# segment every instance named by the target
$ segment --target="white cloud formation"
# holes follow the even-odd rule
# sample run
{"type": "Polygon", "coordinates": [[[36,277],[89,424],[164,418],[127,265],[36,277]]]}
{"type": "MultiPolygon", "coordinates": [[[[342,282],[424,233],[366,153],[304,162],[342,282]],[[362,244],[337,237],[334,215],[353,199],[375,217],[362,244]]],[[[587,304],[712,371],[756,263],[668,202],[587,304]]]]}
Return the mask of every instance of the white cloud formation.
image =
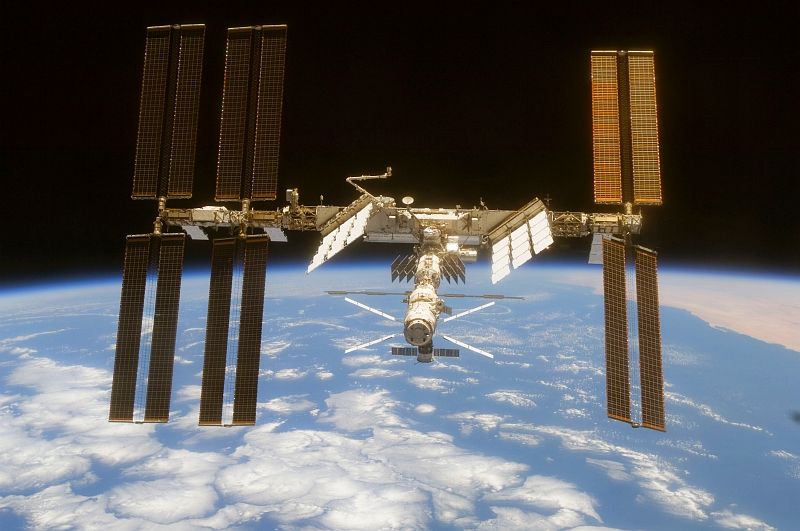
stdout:
{"type": "Polygon", "coordinates": [[[296,368],[289,368],[285,369],[282,369],[274,373],[274,378],[284,380],[291,380],[300,379],[306,376],[309,372],[302,371],[296,368]]]}
{"type": "Polygon", "coordinates": [[[353,390],[333,395],[325,401],[329,410],[319,415],[319,421],[332,424],[338,429],[351,432],[370,429],[376,426],[406,426],[405,422],[393,411],[400,404],[390,397],[388,391],[380,391],[372,393],[361,390],[353,390]]]}
{"type": "Polygon", "coordinates": [[[421,404],[415,407],[415,411],[422,414],[428,414],[433,413],[436,409],[437,408],[433,405],[429,404],[421,404]]]}
{"type": "Polygon", "coordinates": [[[601,469],[612,479],[620,481],[629,481],[634,478],[626,472],[625,464],[611,460],[605,460],[589,458],[586,458],[586,462],[601,469]]]}
{"type": "Polygon", "coordinates": [[[415,376],[408,379],[411,384],[421,389],[436,391],[439,391],[445,393],[451,392],[455,383],[443,379],[428,377],[415,376]]]}
{"type": "Polygon", "coordinates": [[[515,406],[522,407],[536,407],[536,403],[532,399],[533,395],[528,394],[513,390],[499,390],[497,391],[486,395],[487,397],[500,402],[507,402],[515,406]]]}
{"type": "Polygon", "coordinates": [[[634,478],[646,496],[662,507],[666,512],[694,520],[708,520],[706,509],[713,503],[714,497],[704,489],[689,486],[671,465],[661,460],[657,455],[640,452],[607,442],[598,437],[596,431],[581,431],[555,426],[540,426],[518,423],[500,425],[505,431],[527,432],[559,438],[566,449],[577,451],[587,451],[603,454],[616,454],[628,460],[628,474],[634,478]]]}
{"type": "Polygon", "coordinates": [[[290,414],[311,410],[317,405],[305,398],[308,395],[290,395],[287,396],[275,398],[263,403],[258,403],[257,406],[260,409],[264,409],[275,413],[290,414]]]}
{"type": "Polygon", "coordinates": [[[508,417],[494,414],[480,414],[474,411],[468,411],[445,416],[445,418],[457,421],[460,424],[462,433],[468,435],[472,432],[474,428],[479,428],[487,432],[495,429],[508,417]]]}
{"type": "Polygon", "coordinates": [[[483,499],[490,501],[508,501],[519,502],[538,509],[546,509],[555,510],[566,509],[589,516],[602,523],[601,518],[594,508],[596,501],[590,496],[577,490],[575,485],[550,477],[535,475],[527,477],[523,485],[488,494],[483,499]]]}
{"type": "Polygon", "coordinates": [[[710,406],[696,403],[690,398],[675,392],[665,391],[664,395],[665,399],[676,404],[685,405],[694,408],[704,415],[722,423],[750,429],[757,431],[767,431],[758,426],[754,426],[744,423],[728,421],[720,415],[714,412],[710,406]]]}
{"type": "Polygon", "coordinates": [[[342,364],[349,367],[352,367],[364,365],[390,365],[398,363],[402,363],[402,360],[396,359],[387,359],[384,357],[377,355],[351,355],[342,358],[342,364]]]}
{"type": "Polygon", "coordinates": [[[714,519],[716,524],[727,529],[741,529],[751,531],[775,531],[775,528],[755,518],[746,515],[738,514],[734,514],[729,508],[722,511],[710,513],[714,519]]]}
{"type": "Polygon", "coordinates": [[[405,375],[405,371],[395,371],[387,369],[372,367],[374,368],[365,368],[359,369],[348,375],[348,376],[356,378],[387,378],[405,375]]]}

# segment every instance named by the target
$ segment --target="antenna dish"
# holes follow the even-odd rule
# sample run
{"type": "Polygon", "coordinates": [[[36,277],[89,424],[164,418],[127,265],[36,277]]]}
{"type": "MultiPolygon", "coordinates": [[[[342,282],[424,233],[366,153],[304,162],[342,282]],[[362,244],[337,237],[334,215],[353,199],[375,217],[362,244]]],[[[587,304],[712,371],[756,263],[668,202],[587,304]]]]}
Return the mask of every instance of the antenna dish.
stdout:
{"type": "Polygon", "coordinates": [[[402,203],[407,206],[412,204],[414,202],[414,198],[410,196],[406,196],[402,198],[402,203]]]}

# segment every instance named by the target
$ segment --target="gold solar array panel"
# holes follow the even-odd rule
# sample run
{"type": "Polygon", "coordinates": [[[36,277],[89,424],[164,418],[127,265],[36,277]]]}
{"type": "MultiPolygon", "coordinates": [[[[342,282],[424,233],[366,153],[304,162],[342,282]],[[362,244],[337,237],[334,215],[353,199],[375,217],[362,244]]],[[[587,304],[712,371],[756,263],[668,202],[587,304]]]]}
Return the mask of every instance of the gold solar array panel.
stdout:
{"type": "Polygon", "coordinates": [[[277,181],[282,104],[287,27],[283,25],[277,26],[263,26],[262,31],[261,58],[260,63],[257,118],[255,134],[252,179],[252,199],[275,199],[277,192],[277,181]]]}
{"type": "Polygon", "coordinates": [[[631,423],[630,391],[626,303],[625,248],[624,243],[609,239],[603,239],[603,266],[605,325],[606,376],[607,392],[607,411],[609,417],[631,423]]]}
{"type": "Polygon", "coordinates": [[[152,342],[147,387],[146,405],[144,418],[145,422],[168,422],[169,416],[177,324],[181,283],[181,279],[185,233],[160,235],[160,247],[158,261],[158,275],[152,336],[152,342]]]}
{"type": "Polygon", "coordinates": [[[263,314],[265,278],[269,238],[265,235],[247,237],[245,245],[244,264],[239,331],[239,336],[232,424],[237,425],[255,425],[263,314]]]}
{"type": "Polygon", "coordinates": [[[120,306],[109,417],[109,421],[132,422],[134,406],[145,291],[150,242],[149,236],[127,236],[120,306]]]}
{"type": "Polygon", "coordinates": [[[132,198],[155,198],[157,195],[161,161],[162,137],[164,110],[167,88],[167,80],[170,54],[171,26],[148,27],[147,35],[140,107],[139,122],[132,194],[132,198]]]}
{"type": "Polygon", "coordinates": [[[591,60],[592,78],[592,113],[594,168],[594,195],[596,203],[622,203],[622,184],[620,154],[619,102],[617,76],[617,52],[592,52],[591,60]]]}
{"type": "Polygon", "coordinates": [[[213,240],[213,245],[208,309],[206,329],[199,421],[199,425],[221,425],[229,324],[231,293],[235,253],[235,238],[213,240]]]}
{"type": "Polygon", "coordinates": [[[632,52],[628,53],[628,69],[629,73],[631,140],[634,202],[638,204],[647,204],[658,205],[662,204],[658,134],[654,65],[652,52],[632,52]]]}
{"type": "Polygon", "coordinates": [[[196,143],[196,137],[204,43],[205,25],[183,25],[180,34],[180,53],[178,61],[172,131],[172,146],[169,163],[169,177],[168,198],[191,198],[192,192],[196,143]]]}
{"type": "Polygon", "coordinates": [[[216,200],[240,200],[241,198],[245,142],[247,129],[248,99],[250,84],[250,79],[253,29],[249,27],[229,29],[227,45],[219,145],[216,190],[216,200]]]}
{"type": "Polygon", "coordinates": [[[637,296],[642,406],[642,426],[666,432],[663,376],[662,365],[662,350],[661,346],[656,253],[640,247],[636,247],[636,284],[637,296]]]}

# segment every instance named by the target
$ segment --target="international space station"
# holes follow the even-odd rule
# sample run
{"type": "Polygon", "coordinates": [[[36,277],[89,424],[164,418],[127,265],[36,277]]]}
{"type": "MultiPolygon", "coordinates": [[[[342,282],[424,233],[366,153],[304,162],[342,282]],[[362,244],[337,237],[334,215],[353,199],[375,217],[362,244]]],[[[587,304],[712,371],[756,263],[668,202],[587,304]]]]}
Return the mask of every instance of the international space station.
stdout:
{"type": "MultiPolygon", "coordinates": [[[[641,208],[662,204],[653,53],[649,51],[592,51],[590,56],[594,166],[594,202],[623,208],[617,213],[553,212],[538,198],[513,211],[482,208],[411,208],[413,200],[371,195],[359,182],[390,177],[391,167],[382,174],[347,178],[360,195],[349,206],[303,206],[296,189],[286,190],[287,205],[273,210],[259,210],[253,204],[276,199],[287,26],[279,24],[228,29],[215,199],[223,205],[170,209],[168,200],[192,197],[198,110],[205,35],[204,24],[147,27],[132,199],[155,200],[158,209],[151,233],[127,236],[109,418],[112,422],[168,422],[185,239],[211,240],[211,268],[199,418],[200,426],[255,425],[268,243],[287,241],[286,231],[318,231],[323,239],[308,268],[309,274],[356,240],[413,246],[412,253],[399,256],[391,266],[391,281],[414,282],[413,290],[393,293],[404,296],[407,307],[402,330],[351,349],[365,348],[402,334],[409,347],[392,347],[392,355],[416,356],[419,362],[459,355],[459,349],[433,348],[434,335],[488,357],[492,354],[436,331],[439,324],[489,307],[493,301],[455,315],[444,299],[471,295],[439,293],[441,281],[465,282],[466,264],[475,263],[479,249],[491,249],[491,280],[495,284],[560,238],[593,237],[589,262],[603,265],[607,416],[634,426],[666,431],[656,260],[656,252],[632,243],[642,228],[641,208]]],[[[348,297],[347,301],[390,320],[396,318],[348,297]]],[[[387,293],[328,291],[333,295],[387,293]]]]}

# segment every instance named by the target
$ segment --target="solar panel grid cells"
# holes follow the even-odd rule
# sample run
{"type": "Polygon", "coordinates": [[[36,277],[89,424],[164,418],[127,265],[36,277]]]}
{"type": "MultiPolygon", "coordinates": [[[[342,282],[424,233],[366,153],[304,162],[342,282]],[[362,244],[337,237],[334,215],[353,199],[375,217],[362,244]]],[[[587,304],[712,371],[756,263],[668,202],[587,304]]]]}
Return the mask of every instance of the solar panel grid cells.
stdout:
{"type": "Polygon", "coordinates": [[[126,245],[117,337],[109,416],[109,421],[132,422],[136,384],[140,340],[149,248],[149,237],[129,236],[126,245]]]}
{"type": "Polygon", "coordinates": [[[205,344],[199,420],[199,425],[221,425],[229,320],[231,292],[235,246],[235,239],[214,240],[213,245],[205,344]]]}
{"type": "Polygon", "coordinates": [[[258,108],[257,104],[261,56],[262,32],[261,28],[253,28],[251,42],[247,104],[247,117],[245,131],[244,149],[242,167],[241,199],[250,199],[252,195],[252,182],[257,114],[258,108]]]}
{"type": "Polygon", "coordinates": [[[616,53],[597,54],[593,53],[591,57],[592,81],[592,113],[594,169],[594,194],[596,203],[618,203],[622,202],[620,152],[619,112],[616,53]]]}
{"type": "Polygon", "coordinates": [[[241,321],[242,295],[244,271],[245,251],[244,238],[238,237],[235,240],[235,245],[229,314],[228,335],[226,354],[226,368],[223,395],[222,424],[226,426],[232,425],[233,421],[234,397],[238,358],[240,325],[241,321]]]}
{"type": "Polygon", "coordinates": [[[627,318],[625,282],[625,244],[603,239],[603,269],[604,291],[607,403],[608,417],[631,423],[628,355],[627,318]]]}
{"type": "Polygon", "coordinates": [[[161,241],[161,236],[149,235],[149,243],[148,260],[142,317],[142,324],[135,397],[134,404],[133,421],[138,423],[145,421],[145,413],[152,346],[153,328],[155,318],[157,287],[161,241]]]}
{"type": "Polygon", "coordinates": [[[279,154],[286,41],[287,26],[263,26],[258,96],[258,110],[255,137],[255,147],[252,176],[252,199],[275,199],[277,190],[277,181],[279,154]]]}
{"type": "Polygon", "coordinates": [[[222,111],[219,146],[216,191],[216,201],[241,200],[242,176],[245,138],[247,122],[248,92],[250,81],[250,67],[252,28],[230,28],[228,32],[222,111]]]}
{"type": "Polygon", "coordinates": [[[190,198],[192,194],[198,113],[204,44],[205,25],[181,26],[180,39],[180,53],[178,62],[171,150],[170,157],[168,198],[190,198]]]}
{"type": "Polygon", "coordinates": [[[657,262],[655,253],[636,248],[636,285],[638,304],[638,318],[642,399],[642,426],[666,432],[662,355],[660,331],[660,317],[658,295],[657,262]]]}
{"type": "Polygon", "coordinates": [[[162,132],[170,50],[170,41],[171,27],[148,27],[146,44],[136,152],[132,195],[133,199],[155,198],[158,190],[162,143],[162,132]]]}
{"type": "Polygon", "coordinates": [[[235,391],[234,398],[233,425],[254,425],[256,420],[256,410],[263,316],[265,279],[269,240],[268,236],[249,236],[246,241],[240,319],[235,391]]]}
{"type": "Polygon", "coordinates": [[[185,235],[181,234],[164,234],[161,238],[156,296],[146,402],[144,422],[167,422],[169,418],[177,325],[179,306],[183,255],[185,235]]]}
{"type": "Polygon", "coordinates": [[[634,199],[636,204],[647,204],[660,205],[662,201],[661,190],[655,81],[653,54],[649,52],[629,52],[628,59],[631,123],[631,143],[634,199]]]}
{"type": "Polygon", "coordinates": [[[162,114],[162,131],[157,196],[162,197],[167,196],[170,176],[170,166],[175,107],[175,98],[180,50],[180,27],[171,27],[169,55],[165,88],[164,108],[162,114]]]}

